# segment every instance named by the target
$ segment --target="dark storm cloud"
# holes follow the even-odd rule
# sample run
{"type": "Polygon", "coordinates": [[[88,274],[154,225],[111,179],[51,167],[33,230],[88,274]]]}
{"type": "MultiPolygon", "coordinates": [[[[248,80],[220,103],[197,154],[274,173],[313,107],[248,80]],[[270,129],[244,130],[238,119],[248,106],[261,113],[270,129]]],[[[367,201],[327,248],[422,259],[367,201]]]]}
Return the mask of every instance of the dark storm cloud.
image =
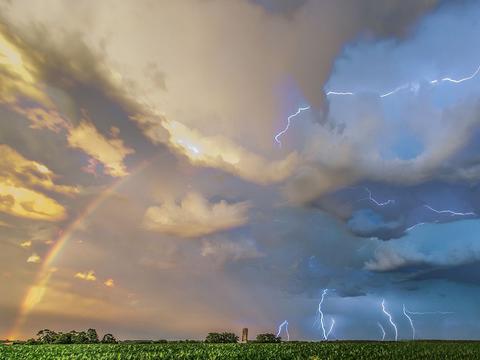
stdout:
{"type": "Polygon", "coordinates": [[[348,188],[326,195],[312,203],[312,206],[330,213],[345,223],[349,229],[354,235],[367,238],[374,237],[385,240],[395,239],[406,235],[411,229],[424,223],[444,223],[477,218],[479,211],[479,187],[461,183],[456,185],[445,182],[432,181],[420,185],[408,187],[395,187],[380,183],[368,183],[348,188]]]}
{"type": "Polygon", "coordinates": [[[366,268],[373,271],[395,271],[404,269],[408,269],[416,270],[415,267],[454,267],[466,264],[477,262],[479,257],[478,246],[475,233],[478,226],[478,220],[466,220],[441,224],[426,224],[418,227],[413,230],[405,237],[401,239],[380,244],[376,247],[371,259],[366,262],[366,268]]]}
{"type": "Polygon", "coordinates": [[[476,285],[480,284],[480,278],[479,274],[480,266],[480,261],[475,262],[451,267],[441,267],[433,268],[422,271],[418,271],[408,278],[409,281],[416,281],[441,280],[446,280],[457,283],[462,283],[467,284],[476,285]]]}

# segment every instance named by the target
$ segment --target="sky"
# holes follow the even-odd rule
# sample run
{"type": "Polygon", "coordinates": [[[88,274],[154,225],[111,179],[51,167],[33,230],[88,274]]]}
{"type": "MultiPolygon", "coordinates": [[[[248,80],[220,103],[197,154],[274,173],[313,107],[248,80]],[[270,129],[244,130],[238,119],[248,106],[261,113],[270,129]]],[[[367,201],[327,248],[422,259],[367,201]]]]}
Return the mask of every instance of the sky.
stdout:
{"type": "MultiPolygon", "coordinates": [[[[0,0],[0,311],[0,338],[30,338],[43,328],[62,331],[92,327],[122,339],[202,339],[211,331],[277,332],[278,326],[287,320],[290,339],[314,340],[353,339],[479,339],[480,227],[480,45],[480,3],[475,1],[395,0],[381,2],[374,0],[228,0],[134,1],[0,0]]],[[[286,339],[285,327],[278,333],[286,339]]]]}

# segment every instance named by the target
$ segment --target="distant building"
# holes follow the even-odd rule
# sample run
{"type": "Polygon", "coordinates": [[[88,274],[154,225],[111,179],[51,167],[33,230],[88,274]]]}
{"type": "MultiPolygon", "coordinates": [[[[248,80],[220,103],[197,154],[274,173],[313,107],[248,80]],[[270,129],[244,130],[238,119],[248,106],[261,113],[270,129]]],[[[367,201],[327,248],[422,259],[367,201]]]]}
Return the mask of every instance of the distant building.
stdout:
{"type": "Polygon", "coordinates": [[[248,341],[248,328],[243,328],[242,331],[242,335],[241,342],[243,343],[247,343],[248,341]]]}

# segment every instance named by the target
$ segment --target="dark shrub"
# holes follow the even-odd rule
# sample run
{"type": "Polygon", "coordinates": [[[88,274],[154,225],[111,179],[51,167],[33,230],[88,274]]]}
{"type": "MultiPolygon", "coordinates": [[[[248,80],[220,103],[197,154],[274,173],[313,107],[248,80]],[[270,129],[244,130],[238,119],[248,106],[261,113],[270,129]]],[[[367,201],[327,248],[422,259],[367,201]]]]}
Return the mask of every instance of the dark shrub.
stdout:
{"type": "Polygon", "coordinates": [[[221,333],[209,333],[206,338],[204,342],[211,343],[237,343],[239,339],[239,337],[233,333],[225,332],[221,333]]]}
{"type": "Polygon", "coordinates": [[[266,333],[262,334],[258,334],[256,338],[256,342],[261,343],[277,343],[281,342],[281,337],[278,337],[271,333],[266,333]]]}
{"type": "Polygon", "coordinates": [[[105,334],[102,339],[101,342],[105,344],[112,344],[117,343],[117,341],[113,335],[111,334],[105,334]]]}

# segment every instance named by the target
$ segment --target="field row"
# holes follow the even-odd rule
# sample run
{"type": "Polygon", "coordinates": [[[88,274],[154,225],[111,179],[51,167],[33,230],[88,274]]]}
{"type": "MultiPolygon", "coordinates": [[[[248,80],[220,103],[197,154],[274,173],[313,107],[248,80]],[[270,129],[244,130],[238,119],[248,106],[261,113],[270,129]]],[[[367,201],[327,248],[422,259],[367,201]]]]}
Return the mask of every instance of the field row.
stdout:
{"type": "Polygon", "coordinates": [[[380,342],[376,343],[366,342],[332,342],[264,344],[207,344],[203,343],[193,344],[178,343],[158,344],[137,344],[133,345],[121,344],[62,345],[24,345],[0,346],[0,359],[16,360],[37,359],[43,360],[60,359],[84,360],[97,359],[107,360],[130,359],[164,359],[189,360],[206,359],[213,360],[217,359],[260,360],[307,359],[311,360],[344,359],[451,359],[480,359],[480,343],[472,342],[422,342],[380,342]]]}

